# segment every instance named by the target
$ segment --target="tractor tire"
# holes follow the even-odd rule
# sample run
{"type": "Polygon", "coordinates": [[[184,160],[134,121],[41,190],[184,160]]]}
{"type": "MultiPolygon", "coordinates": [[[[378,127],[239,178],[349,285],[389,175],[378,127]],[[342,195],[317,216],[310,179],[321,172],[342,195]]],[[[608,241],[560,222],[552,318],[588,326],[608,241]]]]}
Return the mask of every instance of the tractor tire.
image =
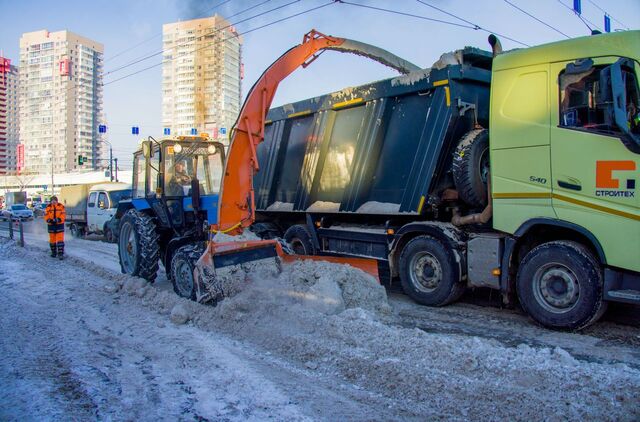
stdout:
{"type": "Polygon", "coordinates": [[[313,244],[312,238],[306,226],[300,224],[298,225],[293,225],[287,229],[284,235],[284,239],[294,253],[298,255],[315,255],[317,252],[313,244]]]}
{"type": "Polygon", "coordinates": [[[204,252],[206,246],[202,243],[185,245],[177,249],[172,258],[171,263],[171,279],[175,293],[182,297],[196,301],[196,289],[194,277],[194,271],[197,262],[204,252]]]}
{"type": "Polygon", "coordinates": [[[472,207],[483,208],[487,205],[487,180],[489,176],[489,137],[487,129],[476,129],[467,133],[460,141],[456,149],[453,157],[452,170],[455,186],[458,192],[459,198],[472,207]]]}
{"type": "Polygon", "coordinates": [[[607,303],[603,301],[603,272],[601,266],[591,252],[581,244],[570,241],[552,241],[535,247],[524,257],[519,268],[516,283],[516,289],[521,306],[537,323],[549,328],[563,330],[579,330],[597,321],[606,309],[607,303]]]}
{"type": "Polygon", "coordinates": [[[403,289],[412,299],[421,304],[431,306],[444,306],[457,300],[464,293],[465,285],[461,278],[459,268],[454,253],[449,246],[430,236],[422,235],[414,238],[405,245],[400,256],[399,265],[400,278],[403,289]]]}
{"type": "Polygon", "coordinates": [[[143,278],[152,283],[156,278],[159,267],[160,249],[159,238],[153,218],[132,208],[126,213],[121,222],[118,244],[118,253],[122,272],[126,274],[143,278]]]}

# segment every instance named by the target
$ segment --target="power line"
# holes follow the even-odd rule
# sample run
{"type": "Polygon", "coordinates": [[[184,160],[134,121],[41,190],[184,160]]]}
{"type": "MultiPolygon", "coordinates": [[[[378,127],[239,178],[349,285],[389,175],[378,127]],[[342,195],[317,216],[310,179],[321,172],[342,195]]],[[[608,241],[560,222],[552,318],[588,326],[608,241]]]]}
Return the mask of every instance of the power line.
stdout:
{"type": "Polygon", "coordinates": [[[530,45],[509,37],[503,34],[498,33],[484,28],[477,24],[460,17],[452,13],[446,11],[442,9],[427,3],[421,0],[416,0],[420,3],[431,8],[439,11],[449,16],[453,17],[471,25],[473,25],[475,30],[480,30],[485,32],[494,34],[500,37],[528,47],[530,47],[530,45]]]}
{"type": "MultiPolygon", "coordinates": [[[[231,27],[265,15],[272,12],[286,7],[290,5],[302,1],[300,0],[293,0],[285,4],[260,13],[256,15],[245,18],[237,22],[229,24],[220,28],[215,28],[209,32],[197,37],[190,41],[175,45],[167,49],[163,49],[116,68],[105,73],[103,76],[107,76],[134,65],[164,53],[167,51],[172,50],[192,44],[195,41],[210,35],[216,34],[231,27]]],[[[253,8],[253,6],[244,10],[240,13],[247,11],[253,8]]]]}
{"type": "MultiPolygon", "coordinates": [[[[163,35],[161,31],[160,33],[153,36],[122,51],[110,57],[105,59],[104,62],[111,60],[124,54],[140,46],[163,35]]],[[[231,1],[232,0],[224,0],[223,2],[196,15],[199,16],[205,13],[209,13],[221,6],[231,1]]],[[[266,0],[269,1],[271,0],[266,0]]]]}
{"type": "Polygon", "coordinates": [[[542,24],[555,31],[569,39],[571,37],[556,28],[549,24],[541,20],[535,16],[519,7],[508,0],[504,0],[505,2],[518,10],[542,24]]]}
{"type": "Polygon", "coordinates": [[[557,0],[558,2],[570,11],[580,19],[584,25],[588,28],[590,32],[593,31],[592,27],[600,31],[602,30],[595,24],[589,20],[583,17],[582,15],[575,12],[574,9],[567,5],[563,2],[561,0],[557,0]]]}
{"type": "MultiPolygon", "coordinates": [[[[237,34],[240,35],[244,35],[264,28],[302,15],[325,7],[336,3],[336,1],[334,0],[329,1],[329,2],[319,6],[314,7],[274,21],[237,34]]],[[[166,61],[171,61],[177,59],[177,57],[165,60],[155,64],[107,82],[102,85],[105,86],[111,84],[151,69],[162,65],[166,61]]],[[[194,52],[207,48],[209,48],[215,44],[224,42],[236,36],[232,36],[218,41],[214,41],[193,51],[194,52]]]]}
{"type": "Polygon", "coordinates": [[[593,1],[592,0],[588,0],[589,2],[606,15],[610,17],[616,22],[623,26],[625,29],[629,30],[630,28],[626,25],[607,12],[598,5],[593,1]]]}
{"type": "Polygon", "coordinates": [[[409,13],[367,5],[349,2],[349,1],[340,0],[337,2],[353,6],[380,11],[420,19],[439,23],[446,24],[458,27],[470,29],[477,29],[475,25],[465,25],[449,21],[442,20],[409,13]]]}

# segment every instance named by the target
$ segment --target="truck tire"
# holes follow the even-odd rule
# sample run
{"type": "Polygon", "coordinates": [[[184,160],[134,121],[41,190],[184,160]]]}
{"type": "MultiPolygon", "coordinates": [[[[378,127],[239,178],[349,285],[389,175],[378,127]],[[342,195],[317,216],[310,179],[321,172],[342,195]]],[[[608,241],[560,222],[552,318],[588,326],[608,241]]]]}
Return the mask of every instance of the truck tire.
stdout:
{"type": "Polygon", "coordinates": [[[191,244],[185,245],[177,249],[172,258],[171,263],[171,279],[175,293],[182,297],[196,301],[196,290],[194,276],[195,265],[204,252],[205,247],[202,243],[198,244],[191,244]]]}
{"type": "Polygon", "coordinates": [[[116,239],[113,230],[109,227],[108,226],[106,223],[103,230],[105,241],[109,243],[115,243],[116,239]]]}
{"type": "Polygon", "coordinates": [[[489,173],[489,138],[487,129],[476,129],[469,132],[460,140],[453,157],[452,170],[455,186],[459,196],[464,202],[473,207],[484,208],[487,204],[487,180],[489,173]]]}
{"type": "Polygon", "coordinates": [[[71,223],[69,227],[72,237],[77,238],[79,238],[83,237],[84,233],[84,228],[81,226],[75,223],[71,223]]]}
{"type": "Polygon", "coordinates": [[[126,213],[121,222],[120,227],[120,232],[118,244],[118,253],[122,272],[126,274],[143,278],[150,282],[155,280],[159,266],[160,249],[159,242],[159,236],[156,231],[156,225],[151,217],[132,208],[126,213]]]}
{"type": "Polygon", "coordinates": [[[591,252],[581,244],[570,241],[552,241],[535,247],[522,260],[517,276],[516,289],[521,306],[536,322],[548,328],[568,330],[579,330],[597,321],[606,309],[607,303],[603,301],[603,281],[602,268],[591,252]]]}
{"type": "Polygon", "coordinates": [[[401,283],[404,291],[415,301],[422,304],[432,306],[441,306],[446,305],[458,299],[464,292],[465,286],[461,279],[459,268],[452,249],[432,236],[422,235],[411,239],[404,247],[400,256],[399,268],[401,283]]]}
{"type": "Polygon", "coordinates": [[[284,240],[288,243],[295,254],[302,255],[315,255],[317,252],[313,244],[311,235],[305,225],[293,225],[287,229],[284,235],[284,240]]]}

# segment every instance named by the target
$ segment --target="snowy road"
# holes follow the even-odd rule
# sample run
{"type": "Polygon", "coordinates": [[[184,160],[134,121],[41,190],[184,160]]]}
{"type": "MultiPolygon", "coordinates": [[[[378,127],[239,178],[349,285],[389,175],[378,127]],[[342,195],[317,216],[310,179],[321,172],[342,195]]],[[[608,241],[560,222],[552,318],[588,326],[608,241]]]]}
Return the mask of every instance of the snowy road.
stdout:
{"type": "MultiPolygon", "coordinates": [[[[421,307],[400,294],[389,294],[390,312],[356,309],[332,312],[309,306],[309,292],[277,287],[283,283],[255,282],[255,286],[213,309],[176,298],[164,277],[154,287],[117,273],[116,245],[84,240],[67,240],[69,260],[61,262],[48,258],[41,234],[27,234],[25,250],[6,243],[0,245],[0,304],[6,313],[0,329],[0,383],[0,420],[48,419],[177,420],[261,420],[269,418],[278,420],[501,419],[526,420],[559,419],[637,420],[640,416],[640,328],[606,321],[580,334],[553,332],[536,327],[521,313],[464,303],[437,309],[421,307]],[[187,325],[174,325],[167,316],[176,303],[188,310],[191,320],[187,325]]],[[[327,280],[318,274],[303,282],[320,285],[327,280]]]]}

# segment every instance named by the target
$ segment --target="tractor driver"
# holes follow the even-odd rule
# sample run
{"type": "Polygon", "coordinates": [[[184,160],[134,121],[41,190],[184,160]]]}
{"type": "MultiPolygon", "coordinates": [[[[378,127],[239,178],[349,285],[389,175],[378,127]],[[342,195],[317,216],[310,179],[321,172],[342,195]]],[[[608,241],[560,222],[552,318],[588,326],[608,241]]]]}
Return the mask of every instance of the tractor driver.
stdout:
{"type": "Polygon", "coordinates": [[[186,163],[183,161],[178,161],[174,166],[174,173],[171,178],[168,184],[167,189],[167,194],[170,196],[181,196],[185,195],[189,188],[191,183],[191,177],[187,174],[186,169],[186,163]]]}

